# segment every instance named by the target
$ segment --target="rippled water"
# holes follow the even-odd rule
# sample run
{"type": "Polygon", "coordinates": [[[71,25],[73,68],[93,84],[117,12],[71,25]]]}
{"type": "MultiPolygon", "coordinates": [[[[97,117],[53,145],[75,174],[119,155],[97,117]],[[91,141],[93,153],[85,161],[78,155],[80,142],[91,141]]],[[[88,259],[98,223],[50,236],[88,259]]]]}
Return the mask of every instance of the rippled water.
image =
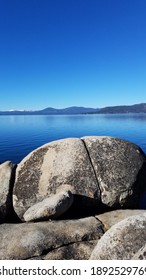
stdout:
{"type": "Polygon", "coordinates": [[[91,135],[110,136],[118,137],[133,142],[141,147],[146,154],[146,114],[129,114],[109,115],[105,115],[79,115],[57,116],[0,116],[0,162],[3,162],[7,160],[11,160],[12,162],[17,163],[21,161],[27,154],[36,148],[48,142],[59,139],[70,137],[79,137],[91,135]]]}

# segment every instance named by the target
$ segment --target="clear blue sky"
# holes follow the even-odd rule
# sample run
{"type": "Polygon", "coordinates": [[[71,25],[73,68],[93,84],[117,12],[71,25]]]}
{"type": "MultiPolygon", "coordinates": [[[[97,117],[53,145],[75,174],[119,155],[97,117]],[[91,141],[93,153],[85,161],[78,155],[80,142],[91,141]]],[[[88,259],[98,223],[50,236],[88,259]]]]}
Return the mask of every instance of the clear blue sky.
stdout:
{"type": "Polygon", "coordinates": [[[101,107],[115,105],[133,104],[137,103],[146,102],[146,0],[0,0],[0,110],[19,109],[42,109],[48,107],[62,108],[72,106],[101,107]]]}

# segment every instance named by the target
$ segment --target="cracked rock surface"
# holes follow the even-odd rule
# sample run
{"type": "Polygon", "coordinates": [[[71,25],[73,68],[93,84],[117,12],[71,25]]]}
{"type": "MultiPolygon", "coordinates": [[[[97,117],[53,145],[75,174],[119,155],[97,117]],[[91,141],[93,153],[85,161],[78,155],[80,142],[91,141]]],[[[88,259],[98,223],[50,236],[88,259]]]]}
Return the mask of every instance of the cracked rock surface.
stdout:
{"type": "Polygon", "coordinates": [[[140,214],[146,213],[146,210],[142,209],[117,209],[119,210],[109,211],[111,212],[106,212],[102,214],[96,215],[95,217],[101,221],[104,226],[105,230],[108,230],[110,227],[124,219],[130,216],[132,216],[140,214]]]}
{"type": "Polygon", "coordinates": [[[86,150],[82,140],[75,138],[70,139],[65,139],[52,142],[41,147],[31,153],[21,161],[17,168],[16,173],[16,181],[14,186],[13,197],[13,202],[14,208],[19,218],[23,220],[23,216],[27,209],[38,202],[51,195],[56,193],[56,191],[61,184],[69,184],[73,186],[75,190],[74,194],[81,195],[81,204],[84,200],[91,205],[97,204],[99,199],[99,193],[98,184],[96,180],[95,175],[86,150]]]}
{"type": "Polygon", "coordinates": [[[91,161],[95,171],[101,193],[101,202],[109,206],[134,206],[134,203],[136,203],[138,195],[138,187],[134,184],[138,183],[137,178],[138,174],[142,167],[145,162],[145,156],[142,152],[139,147],[134,144],[124,140],[112,137],[107,137],[92,136],[82,138],[87,148],[90,155],[91,161]]]}
{"type": "MultiPolygon", "coordinates": [[[[33,223],[9,224],[0,224],[0,259],[28,259],[34,257],[38,257],[46,255],[54,249],[61,247],[65,245],[72,244],[77,242],[86,241],[88,244],[88,241],[97,240],[102,236],[104,232],[101,223],[93,217],[83,218],[85,219],[72,220],[56,221],[52,221],[33,223]]],[[[76,251],[76,258],[77,256],[77,249],[76,251]]],[[[73,256],[73,250],[72,252],[72,258],[73,256]]]]}
{"type": "Polygon", "coordinates": [[[88,260],[94,248],[97,243],[97,240],[92,240],[90,241],[84,241],[71,244],[53,250],[46,255],[47,256],[42,257],[42,259],[47,260],[88,260]]]}
{"type": "Polygon", "coordinates": [[[27,209],[35,204],[56,193],[61,184],[71,184],[74,188],[74,202],[77,207],[88,211],[92,207],[96,212],[103,206],[111,208],[138,208],[140,196],[146,187],[146,180],[144,180],[146,169],[145,156],[138,146],[134,144],[124,140],[112,137],[90,136],[81,139],[75,138],[69,138],[52,142],[42,146],[32,152],[19,163],[16,172],[16,178],[13,193],[13,201],[14,209],[19,218],[23,221],[23,216],[27,209]]]}

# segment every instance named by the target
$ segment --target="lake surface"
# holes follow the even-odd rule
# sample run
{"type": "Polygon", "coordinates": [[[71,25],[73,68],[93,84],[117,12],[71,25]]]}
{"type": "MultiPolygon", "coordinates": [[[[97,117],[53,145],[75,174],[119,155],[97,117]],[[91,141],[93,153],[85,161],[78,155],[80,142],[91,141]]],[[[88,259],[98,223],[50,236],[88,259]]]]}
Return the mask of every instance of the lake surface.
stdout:
{"type": "Polygon", "coordinates": [[[101,136],[112,136],[128,140],[140,146],[146,154],[146,114],[113,114],[107,115],[79,115],[53,116],[48,115],[34,116],[0,116],[0,163],[10,159],[13,163],[17,163],[21,161],[28,153],[42,145],[51,141],[69,137],[80,137],[92,135],[101,136]]]}

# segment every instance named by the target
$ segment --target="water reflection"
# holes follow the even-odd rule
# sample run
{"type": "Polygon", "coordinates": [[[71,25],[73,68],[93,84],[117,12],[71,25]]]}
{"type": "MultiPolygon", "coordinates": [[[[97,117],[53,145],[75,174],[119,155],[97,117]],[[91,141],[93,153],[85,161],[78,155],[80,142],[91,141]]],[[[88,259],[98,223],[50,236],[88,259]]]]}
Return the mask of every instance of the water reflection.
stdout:
{"type": "Polygon", "coordinates": [[[93,135],[102,136],[112,136],[120,138],[131,141],[138,145],[146,152],[146,114],[96,114],[92,115],[66,115],[58,116],[60,115],[26,116],[0,116],[0,162],[7,160],[11,160],[14,162],[18,162],[26,155],[31,151],[36,148],[44,144],[54,140],[70,137],[80,137],[93,135]]]}
{"type": "Polygon", "coordinates": [[[108,120],[112,119],[116,121],[117,120],[123,120],[121,119],[125,120],[127,120],[131,119],[129,120],[140,121],[138,120],[142,121],[146,121],[146,114],[142,114],[136,113],[138,114],[103,114],[103,117],[106,119],[110,119],[108,120]]]}

